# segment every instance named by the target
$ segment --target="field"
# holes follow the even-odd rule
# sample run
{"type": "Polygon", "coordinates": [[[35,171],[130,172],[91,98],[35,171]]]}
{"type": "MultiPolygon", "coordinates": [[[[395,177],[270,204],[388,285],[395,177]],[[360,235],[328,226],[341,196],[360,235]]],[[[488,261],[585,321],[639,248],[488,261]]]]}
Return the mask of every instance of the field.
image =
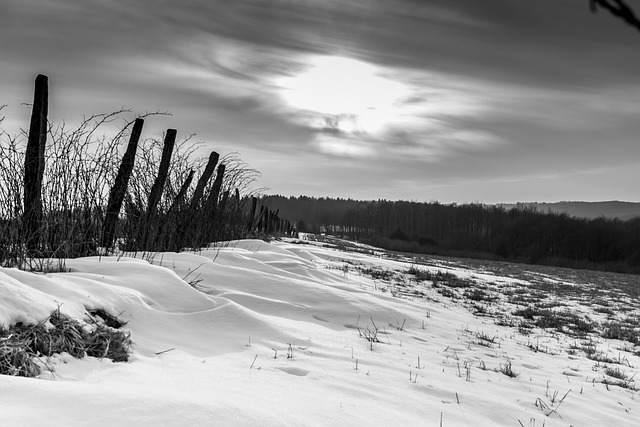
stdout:
{"type": "Polygon", "coordinates": [[[52,328],[51,313],[80,321],[88,331],[118,318],[117,329],[129,333],[133,344],[128,362],[116,363],[105,357],[74,358],[67,352],[34,358],[41,371],[37,378],[0,375],[0,419],[7,425],[275,425],[558,426],[640,425],[637,378],[640,370],[640,311],[638,278],[634,276],[466,260],[402,255],[325,236],[302,235],[300,239],[234,241],[194,253],[142,253],[66,260],[61,272],[43,274],[0,268],[0,324],[6,328],[0,347],[9,345],[11,327],[39,324],[52,328]]]}

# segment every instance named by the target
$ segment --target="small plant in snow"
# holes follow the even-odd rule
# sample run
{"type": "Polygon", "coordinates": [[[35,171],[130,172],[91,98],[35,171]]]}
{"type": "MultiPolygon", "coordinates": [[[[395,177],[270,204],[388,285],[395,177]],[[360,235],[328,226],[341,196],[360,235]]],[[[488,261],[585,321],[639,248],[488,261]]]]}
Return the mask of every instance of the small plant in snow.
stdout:
{"type": "Polygon", "coordinates": [[[402,324],[399,323],[401,322],[396,322],[396,324],[389,323],[389,326],[396,328],[399,331],[403,331],[405,323],[406,323],[406,318],[404,318],[402,324]]]}
{"type": "Polygon", "coordinates": [[[618,367],[615,368],[605,367],[604,371],[606,375],[618,379],[623,380],[623,381],[628,379],[628,375],[618,367]]]}
{"type": "Polygon", "coordinates": [[[506,363],[500,365],[500,367],[496,370],[511,378],[516,378],[519,374],[513,371],[512,369],[512,365],[511,361],[507,361],[506,363]]]}
{"type": "Polygon", "coordinates": [[[373,330],[372,330],[367,327],[366,329],[362,330],[358,328],[359,335],[369,341],[370,345],[370,350],[373,351],[373,343],[380,343],[380,341],[378,337],[378,328],[372,318],[371,319],[372,324],[374,328],[373,330]]]}
{"type": "MultiPolygon", "coordinates": [[[[539,408],[547,417],[556,412],[565,399],[572,390],[570,388],[563,396],[562,398],[558,400],[557,406],[554,408],[552,408],[555,404],[558,395],[558,391],[554,392],[551,398],[551,405],[544,402],[541,398],[537,398],[535,402],[535,406],[539,408]]],[[[549,397],[548,383],[547,385],[547,397],[549,397]]]]}
{"type": "Polygon", "coordinates": [[[476,336],[479,340],[488,342],[489,343],[495,343],[497,338],[497,336],[491,337],[485,332],[484,331],[482,332],[478,332],[477,331],[476,336]]]}
{"type": "Polygon", "coordinates": [[[293,358],[293,349],[291,344],[289,342],[288,344],[287,359],[289,359],[293,358]]]}

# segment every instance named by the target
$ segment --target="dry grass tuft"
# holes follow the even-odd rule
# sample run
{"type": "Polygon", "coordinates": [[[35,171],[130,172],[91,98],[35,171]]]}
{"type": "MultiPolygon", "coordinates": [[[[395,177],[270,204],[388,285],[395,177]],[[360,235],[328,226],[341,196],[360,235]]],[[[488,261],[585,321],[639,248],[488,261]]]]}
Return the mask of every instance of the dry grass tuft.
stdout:
{"type": "Polygon", "coordinates": [[[95,357],[112,359],[115,362],[124,362],[128,361],[129,354],[132,343],[129,333],[119,331],[107,326],[100,325],[92,333],[88,335],[85,343],[86,355],[95,357]]]}
{"type": "Polygon", "coordinates": [[[36,361],[39,357],[49,357],[54,354],[67,353],[76,358],[81,358],[85,355],[100,358],[107,358],[117,362],[128,362],[132,341],[129,332],[125,332],[103,324],[98,324],[93,328],[76,320],[62,315],[56,309],[49,318],[35,325],[16,324],[8,329],[0,328],[0,374],[6,375],[30,377],[38,376],[41,372],[40,367],[36,361]],[[48,320],[53,327],[48,328],[46,324],[48,320]]]}
{"type": "Polygon", "coordinates": [[[26,347],[25,342],[15,339],[10,336],[8,338],[4,337],[6,330],[1,330],[0,332],[3,336],[0,340],[0,374],[5,375],[29,377],[35,377],[41,373],[40,367],[34,362],[33,355],[26,347]]]}

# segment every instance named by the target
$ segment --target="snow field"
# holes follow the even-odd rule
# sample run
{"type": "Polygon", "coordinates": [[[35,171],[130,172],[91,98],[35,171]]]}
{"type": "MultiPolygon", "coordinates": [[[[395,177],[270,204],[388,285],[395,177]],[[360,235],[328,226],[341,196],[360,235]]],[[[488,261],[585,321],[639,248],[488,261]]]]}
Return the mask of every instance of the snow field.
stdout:
{"type": "MultiPolygon", "coordinates": [[[[364,425],[449,426],[486,425],[499,426],[640,425],[637,391],[599,383],[593,360],[563,352],[576,339],[539,330],[526,337],[513,327],[496,325],[494,318],[473,315],[464,305],[441,296],[428,283],[410,284],[423,292],[423,297],[392,296],[393,285],[344,266],[361,265],[399,272],[407,271],[411,263],[359,253],[338,251],[315,244],[245,240],[197,253],[162,253],[140,259],[109,257],[66,260],[70,272],[41,275],[12,269],[0,269],[0,324],[38,322],[59,306],[62,313],[83,320],[86,308],[102,308],[126,321],[135,344],[130,363],[117,363],[93,358],[75,359],[65,354],[50,358],[53,373],[45,370],[39,379],[0,376],[0,417],[4,425],[135,425],[259,425],[360,426],[364,425]],[[509,362],[517,376],[512,378],[501,372],[509,362]],[[555,351],[535,352],[530,347],[534,344],[555,351]]],[[[448,266],[439,266],[461,277],[474,277],[482,281],[527,286],[525,281],[448,266]]],[[[633,376],[639,369],[640,358],[629,353],[623,370],[633,376]]],[[[612,352],[620,344],[609,342],[612,352]]]]}

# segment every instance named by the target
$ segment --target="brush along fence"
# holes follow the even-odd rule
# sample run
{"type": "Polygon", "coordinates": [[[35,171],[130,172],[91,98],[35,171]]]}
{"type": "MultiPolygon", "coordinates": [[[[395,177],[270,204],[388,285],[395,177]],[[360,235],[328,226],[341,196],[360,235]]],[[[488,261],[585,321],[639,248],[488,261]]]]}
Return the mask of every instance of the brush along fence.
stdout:
{"type": "Polygon", "coordinates": [[[178,142],[176,129],[168,129],[162,141],[142,138],[145,119],[153,113],[126,122],[115,138],[97,137],[100,127],[124,118],[125,110],[109,114],[91,116],[75,129],[68,129],[63,125],[54,126],[48,122],[49,84],[47,76],[38,75],[35,82],[34,100],[26,147],[20,137],[12,137],[0,128],[0,265],[23,266],[32,258],[69,258],[119,250],[136,251],[177,251],[187,248],[197,249],[216,241],[237,239],[268,234],[292,234],[293,228],[290,223],[279,218],[278,214],[263,206],[256,217],[257,199],[250,188],[258,174],[233,154],[222,157],[214,150],[205,164],[203,159],[194,159],[197,143],[191,143],[189,137],[178,142]],[[191,185],[202,165],[205,169],[199,175],[195,189],[191,185]],[[119,150],[127,136],[126,151],[120,158],[119,150]]]}

